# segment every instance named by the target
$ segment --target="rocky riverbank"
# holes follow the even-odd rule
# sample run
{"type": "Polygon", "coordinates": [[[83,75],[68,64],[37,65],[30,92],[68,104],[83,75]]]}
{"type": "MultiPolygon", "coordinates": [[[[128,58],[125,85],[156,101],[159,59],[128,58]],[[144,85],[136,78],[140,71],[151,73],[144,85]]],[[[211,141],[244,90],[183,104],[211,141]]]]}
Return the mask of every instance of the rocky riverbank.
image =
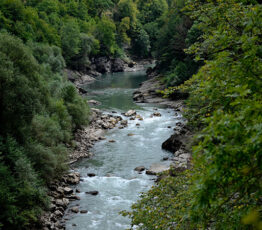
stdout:
{"type": "MultiPolygon", "coordinates": [[[[159,104],[173,108],[177,112],[181,112],[185,109],[184,100],[189,96],[183,93],[177,92],[175,97],[171,99],[167,98],[163,98],[158,92],[165,89],[165,85],[161,83],[160,79],[155,72],[149,71],[148,76],[152,78],[142,83],[141,87],[133,93],[133,100],[139,103],[154,103],[159,104]]],[[[191,161],[190,147],[190,143],[192,139],[192,133],[186,124],[186,119],[181,122],[177,123],[174,129],[174,134],[169,138],[162,144],[162,148],[173,153],[174,157],[171,159],[172,161],[171,167],[179,169],[185,169],[190,167],[191,161]]],[[[150,169],[153,175],[157,174],[160,170],[150,169]]],[[[163,169],[163,171],[167,169],[163,169]]]]}
{"type": "MultiPolygon", "coordinates": [[[[87,158],[93,155],[91,151],[92,148],[97,141],[106,139],[104,136],[106,130],[116,128],[122,129],[128,126],[128,120],[137,120],[142,122],[143,118],[133,110],[128,111],[121,116],[117,115],[104,113],[98,109],[92,108],[91,111],[90,123],[88,127],[85,127],[75,133],[75,146],[70,155],[69,165],[82,158],[87,158]]],[[[65,229],[64,221],[67,220],[62,218],[69,204],[68,202],[80,199],[77,195],[79,191],[76,189],[72,189],[72,185],[75,185],[80,182],[80,175],[76,172],[72,171],[67,175],[66,175],[59,181],[54,181],[49,188],[50,189],[49,194],[52,204],[49,211],[42,217],[42,225],[44,230],[51,229],[65,229]]],[[[163,144],[162,148],[174,153],[172,167],[181,168],[186,168],[190,166],[190,159],[191,157],[187,150],[187,142],[190,132],[186,127],[185,122],[181,121],[174,129],[175,133],[163,144]]],[[[155,103],[168,106],[172,108],[177,112],[182,111],[184,107],[183,98],[177,100],[163,99],[157,92],[157,90],[165,88],[164,87],[156,76],[143,83],[139,89],[134,94],[134,100],[139,103],[155,103]]],[[[89,76],[84,76],[77,72],[74,74],[79,74],[81,81],[73,81],[79,89],[81,94],[81,84],[91,83],[96,79],[89,76]]],[[[146,171],[148,175],[155,175],[160,172],[167,170],[167,167],[160,167],[156,165],[147,170],[146,171]]],[[[74,207],[70,209],[70,213],[86,213],[86,210],[80,210],[79,207],[74,207]]],[[[94,105],[100,103],[98,102],[91,100],[87,103],[94,105]]],[[[161,116],[161,114],[156,111],[150,116],[161,116]]],[[[108,140],[108,142],[115,142],[115,140],[108,140]]]]}
{"type": "Polygon", "coordinates": [[[128,61],[128,62],[118,58],[114,59],[109,58],[105,57],[99,57],[101,58],[94,59],[89,69],[81,71],[74,71],[69,69],[65,69],[64,73],[68,80],[75,84],[81,95],[87,93],[82,87],[85,85],[93,83],[96,79],[96,78],[101,76],[101,75],[106,73],[121,72],[134,72],[138,71],[145,70],[145,66],[154,64],[155,60],[148,60],[128,61]]]}

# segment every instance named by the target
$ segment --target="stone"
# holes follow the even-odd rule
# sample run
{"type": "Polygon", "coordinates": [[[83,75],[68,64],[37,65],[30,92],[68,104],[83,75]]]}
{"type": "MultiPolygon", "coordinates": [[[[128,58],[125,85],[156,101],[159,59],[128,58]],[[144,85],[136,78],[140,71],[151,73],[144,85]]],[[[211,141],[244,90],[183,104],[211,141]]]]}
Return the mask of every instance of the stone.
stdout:
{"type": "Polygon", "coordinates": [[[127,120],[123,120],[119,123],[123,126],[127,126],[128,125],[128,121],[127,120]]]}
{"type": "Polygon", "coordinates": [[[128,136],[134,136],[136,134],[129,133],[128,136]]]}
{"type": "Polygon", "coordinates": [[[111,123],[115,125],[117,122],[117,120],[115,118],[111,117],[109,121],[111,123]]]}
{"type": "Polygon", "coordinates": [[[154,163],[156,164],[152,164],[148,171],[150,171],[148,172],[152,174],[145,173],[147,174],[150,175],[155,175],[162,172],[169,170],[170,167],[166,165],[159,163],[154,163]]]}
{"type": "Polygon", "coordinates": [[[71,212],[75,213],[79,213],[79,208],[78,207],[74,207],[70,209],[71,211],[71,212]]]}
{"type": "Polygon", "coordinates": [[[123,60],[119,58],[117,58],[113,60],[112,63],[111,71],[114,72],[123,72],[124,70],[124,64],[125,64],[123,60]]]}
{"type": "Polygon", "coordinates": [[[169,158],[167,157],[163,157],[163,161],[167,161],[169,158]]]}
{"type": "Polygon", "coordinates": [[[75,191],[76,193],[80,193],[82,192],[78,189],[76,189],[75,191]]]}
{"type": "Polygon", "coordinates": [[[80,87],[76,87],[80,93],[85,94],[89,93],[84,89],[80,87]]]}
{"type": "Polygon", "coordinates": [[[97,175],[93,173],[88,173],[87,176],[90,177],[95,177],[97,175]]]}
{"type": "Polygon", "coordinates": [[[157,173],[150,170],[147,170],[146,173],[148,175],[157,175],[157,173]]]}
{"type": "Polygon", "coordinates": [[[58,206],[62,206],[63,208],[64,204],[64,203],[62,199],[57,199],[56,201],[55,199],[55,204],[58,206]]]}
{"type": "Polygon", "coordinates": [[[75,200],[80,200],[81,199],[78,195],[77,197],[74,193],[74,195],[67,196],[68,199],[72,201],[75,200]]]}
{"type": "Polygon", "coordinates": [[[80,174],[75,172],[73,173],[71,173],[67,175],[67,180],[66,178],[67,183],[72,184],[78,184],[80,180],[80,174]]]}
{"type": "Polygon", "coordinates": [[[90,100],[89,99],[88,104],[93,105],[101,105],[101,103],[95,100],[90,100]]]}
{"type": "Polygon", "coordinates": [[[181,140],[180,141],[181,136],[177,134],[175,134],[173,135],[165,141],[162,145],[162,149],[169,150],[167,151],[175,152],[181,148],[182,144],[183,144],[181,140]]]}
{"type": "Polygon", "coordinates": [[[63,198],[62,200],[64,208],[65,206],[66,208],[69,204],[69,200],[67,198],[63,198]]]}
{"type": "Polygon", "coordinates": [[[143,166],[139,166],[137,167],[133,170],[140,172],[144,171],[145,169],[145,167],[143,166]]]}
{"type": "Polygon", "coordinates": [[[137,122],[136,126],[140,126],[139,122],[138,124],[137,122]]]}
{"type": "Polygon", "coordinates": [[[64,192],[63,187],[57,187],[57,190],[56,190],[59,194],[63,194],[64,192]]]}
{"type": "Polygon", "coordinates": [[[156,117],[161,117],[162,116],[161,113],[157,112],[154,112],[152,115],[156,117]]]}
{"type": "Polygon", "coordinates": [[[138,93],[133,95],[133,100],[137,102],[143,103],[145,101],[144,97],[142,93],[138,93]]]}
{"type": "Polygon", "coordinates": [[[49,208],[50,211],[52,212],[56,210],[56,206],[57,205],[51,204],[49,208]]]}
{"type": "Polygon", "coordinates": [[[63,187],[64,193],[64,194],[68,194],[66,195],[71,194],[73,193],[73,189],[69,188],[70,187],[65,187],[64,189],[63,187]]]}
{"type": "Polygon", "coordinates": [[[81,210],[80,212],[81,214],[85,214],[89,212],[86,210],[81,210]]]}
{"type": "Polygon", "coordinates": [[[54,212],[54,215],[58,217],[62,217],[63,215],[63,213],[61,211],[57,210],[54,212]]]}
{"type": "Polygon", "coordinates": [[[110,143],[115,143],[117,141],[113,140],[109,140],[110,143]]]}
{"type": "Polygon", "coordinates": [[[91,195],[95,196],[99,194],[99,192],[97,191],[89,191],[85,193],[91,195]]]}
{"type": "Polygon", "coordinates": [[[82,84],[86,84],[91,83],[95,81],[95,78],[94,78],[90,76],[85,74],[86,75],[82,75],[81,78],[82,83],[81,81],[82,84]]]}
{"type": "Polygon", "coordinates": [[[189,154],[184,153],[180,155],[179,154],[179,158],[186,159],[188,159],[192,156],[189,154]]]}
{"type": "Polygon", "coordinates": [[[102,114],[101,110],[95,108],[91,108],[91,111],[97,114],[97,115],[101,115],[102,114]]]}
{"type": "Polygon", "coordinates": [[[96,70],[101,73],[107,73],[111,72],[111,64],[110,60],[106,57],[100,57],[95,60],[96,70]]]}
{"type": "Polygon", "coordinates": [[[129,117],[134,116],[136,115],[136,111],[134,110],[130,110],[126,112],[125,115],[125,116],[129,117]]]}

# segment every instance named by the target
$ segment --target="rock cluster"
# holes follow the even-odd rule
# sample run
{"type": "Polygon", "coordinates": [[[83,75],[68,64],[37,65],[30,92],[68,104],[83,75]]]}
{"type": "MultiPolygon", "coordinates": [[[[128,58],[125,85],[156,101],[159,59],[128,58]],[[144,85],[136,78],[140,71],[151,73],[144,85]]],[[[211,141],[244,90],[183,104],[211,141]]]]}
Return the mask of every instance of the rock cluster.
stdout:
{"type": "Polygon", "coordinates": [[[92,153],[90,153],[90,149],[93,147],[94,143],[100,140],[105,140],[104,133],[105,130],[114,128],[119,124],[122,129],[128,125],[128,121],[123,119],[121,116],[114,115],[108,114],[103,114],[100,110],[92,108],[92,113],[89,126],[84,128],[77,131],[75,135],[76,146],[74,151],[70,154],[70,163],[72,163],[77,160],[81,158],[90,157],[92,156],[92,153]]]}
{"type": "Polygon", "coordinates": [[[163,105],[173,108],[179,111],[183,108],[183,101],[187,95],[183,95],[178,92],[176,95],[176,100],[168,98],[163,98],[159,91],[163,90],[167,87],[162,83],[160,82],[158,77],[156,76],[152,77],[151,75],[152,78],[142,83],[141,87],[133,93],[133,100],[137,102],[138,103],[151,103],[163,105]],[[180,95],[181,97],[178,96],[180,95]]]}
{"type": "MultiPolygon", "coordinates": [[[[144,120],[142,116],[138,114],[137,113],[135,110],[130,110],[125,113],[123,113],[124,116],[129,117],[129,120],[134,120],[139,119],[137,120],[143,121],[144,120]]],[[[137,126],[141,126],[139,125],[141,124],[137,125],[137,126]]]]}
{"type": "Polygon", "coordinates": [[[176,124],[176,128],[174,129],[175,133],[162,144],[162,148],[166,150],[174,153],[173,163],[172,166],[176,168],[186,168],[190,167],[191,157],[192,159],[191,155],[187,149],[188,143],[192,135],[186,124],[180,122],[176,124]]]}
{"type": "Polygon", "coordinates": [[[77,200],[81,199],[75,194],[75,193],[73,189],[68,186],[73,185],[80,183],[80,174],[76,172],[72,172],[68,174],[64,176],[63,176],[61,180],[52,182],[49,186],[49,190],[48,194],[50,198],[51,202],[49,209],[50,210],[43,215],[42,216],[40,222],[43,230],[54,230],[65,229],[65,226],[63,221],[61,221],[62,218],[68,206],[70,201],[77,200]]]}

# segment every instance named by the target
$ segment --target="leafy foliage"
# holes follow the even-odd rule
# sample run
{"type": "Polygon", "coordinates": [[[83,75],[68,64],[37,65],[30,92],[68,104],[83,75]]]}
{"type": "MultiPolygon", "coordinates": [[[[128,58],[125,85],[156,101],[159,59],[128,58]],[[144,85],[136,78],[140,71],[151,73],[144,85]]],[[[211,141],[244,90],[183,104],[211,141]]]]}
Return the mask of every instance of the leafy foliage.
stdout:
{"type": "Polygon", "coordinates": [[[73,131],[83,125],[87,125],[89,112],[87,104],[79,95],[74,86],[66,81],[62,75],[65,62],[58,47],[34,43],[29,43],[27,47],[21,40],[6,33],[0,33],[0,109],[0,120],[1,124],[0,137],[0,175],[1,179],[0,190],[1,196],[0,205],[3,210],[0,216],[0,223],[7,229],[25,229],[37,222],[43,208],[47,208],[47,200],[44,185],[54,178],[60,176],[67,169],[66,165],[68,150],[65,144],[70,145],[73,131]]]}
{"type": "Polygon", "coordinates": [[[154,188],[139,201],[130,214],[135,225],[139,225],[139,229],[262,229],[261,204],[261,195],[262,191],[261,182],[261,159],[262,135],[261,131],[262,119],[262,94],[261,89],[262,65],[261,54],[262,36],[261,32],[262,6],[255,1],[224,0],[216,1],[188,0],[184,9],[194,22],[194,26],[202,32],[200,38],[191,45],[187,51],[188,55],[195,55],[196,60],[201,60],[204,64],[195,75],[181,86],[168,88],[164,93],[168,97],[178,90],[189,92],[190,96],[187,102],[188,109],[185,113],[190,125],[198,133],[195,137],[195,143],[192,149],[193,155],[193,169],[189,170],[184,178],[182,189],[178,181],[181,176],[166,179],[154,188]],[[146,219],[146,215],[152,217],[146,219]]]}

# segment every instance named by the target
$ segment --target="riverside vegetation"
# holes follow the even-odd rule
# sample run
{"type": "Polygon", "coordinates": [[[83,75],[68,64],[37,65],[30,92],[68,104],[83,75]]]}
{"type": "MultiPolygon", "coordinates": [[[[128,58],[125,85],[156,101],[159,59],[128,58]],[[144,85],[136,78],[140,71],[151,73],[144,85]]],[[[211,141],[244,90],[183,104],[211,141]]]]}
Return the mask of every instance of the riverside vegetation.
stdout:
{"type": "Polygon", "coordinates": [[[66,172],[69,153],[76,147],[73,137],[76,130],[88,124],[89,116],[89,109],[87,103],[79,94],[75,86],[68,81],[64,73],[65,68],[84,72],[90,69],[94,59],[99,57],[118,58],[129,61],[126,50],[133,55],[138,55],[143,58],[150,57],[156,43],[158,31],[162,23],[161,18],[168,8],[167,2],[163,0],[155,0],[150,2],[126,0],[115,1],[107,0],[26,0],[0,0],[0,153],[0,229],[28,229],[33,227],[40,228],[37,224],[41,213],[49,208],[50,204],[47,194],[47,185],[53,180],[60,177],[66,172]]]}
{"type": "Polygon", "coordinates": [[[141,200],[133,206],[133,211],[127,214],[131,216],[133,225],[139,225],[139,229],[262,229],[261,219],[261,170],[262,137],[261,133],[262,113],[261,93],[262,49],[262,7],[260,1],[252,0],[135,0],[99,0],[95,1],[91,0],[44,0],[40,1],[2,0],[0,4],[0,119],[0,229],[27,229],[37,225],[41,211],[48,209],[47,184],[55,178],[62,176],[67,169],[68,154],[74,147],[73,135],[76,130],[88,124],[89,110],[86,102],[78,93],[75,87],[67,81],[63,71],[65,67],[80,71],[90,70],[94,58],[106,56],[128,60],[127,52],[145,58],[154,56],[159,60],[155,69],[168,88],[161,92],[164,96],[176,99],[178,91],[189,93],[185,114],[189,126],[196,134],[192,144],[193,162],[192,168],[183,172],[171,172],[147,193],[143,195],[141,200]]]}
{"type": "Polygon", "coordinates": [[[137,204],[133,205],[133,211],[124,213],[131,216],[133,225],[138,225],[140,229],[255,229],[262,229],[262,195],[261,179],[262,167],[261,161],[262,153],[262,99],[261,95],[262,75],[262,8],[261,1],[243,0],[189,0],[185,1],[173,1],[173,6],[168,10],[171,16],[167,18],[167,25],[188,29],[186,33],[172,33],[163,46],[163,52],[160,58],[160,66],[166,70],[166,63],[170,68],[164,74],[164,80],[172,87],[160,92],[167,97],[176,98],[180,91],[191,94],[186,101],[187,109],[184,114],[188,120],[188,125],[195,134],[191,148],[193,156],[192,168],[183,172],[179,172],[171,169],[167,177],[161,181],[147,193],[142,195],[142,199],[137,204]],[[177,52],[177,44],[185,44],[184,48],[185,53],[177,52]],[[190,26],[186,28],[185,20],[192,20],[190,26]],[[198,67],[192,61],[192,57],[197,63],[198,67]]]}

